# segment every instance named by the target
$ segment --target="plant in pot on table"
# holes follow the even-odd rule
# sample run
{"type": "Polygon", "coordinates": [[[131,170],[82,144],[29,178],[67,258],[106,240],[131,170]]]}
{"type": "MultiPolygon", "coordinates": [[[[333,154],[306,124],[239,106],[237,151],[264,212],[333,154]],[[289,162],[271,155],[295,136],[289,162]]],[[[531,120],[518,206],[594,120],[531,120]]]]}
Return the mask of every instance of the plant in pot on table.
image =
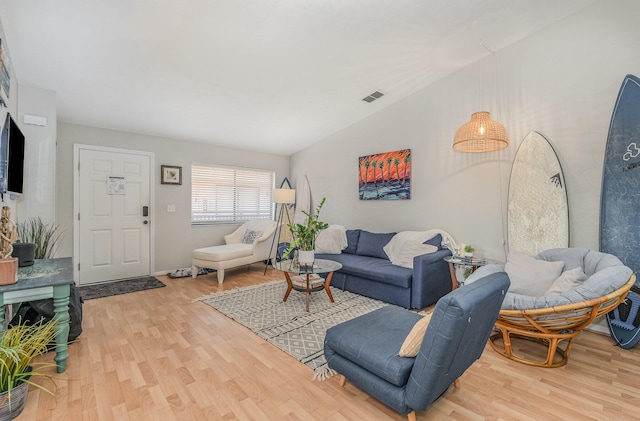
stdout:
{"type": "Polygon", "coordinates": [[[464,256],[468,258],[473,258],[474,253],[475,249],[471,246],[470,245],[466,245],[464,248],[464,252],[465,252],[464,256]]]}
{"type": "Polygon", "coordinates": [[[320,212],[327,198],[323,198],[317,207],[315,214],[311,214],[305,211],[302,212],[307,216],[307,220],[306,224],[287,224],[292,233],[293,240],[283,255],[287,259],[295,249],[298,251],[298,262],[301,264],[312,264],[315,258],[314,255],[315,243],[318,233],[322,230],[327,228],[328,224],[318,220],[320,212]]]}
{"type": "Polygon", "coordinates": [[[56,321],[52,320],[45,323],[40,322],[32,325],[20,323],[0,333],[0,420],[11,420],[18,416],[24,408],[29,384],[49,393],[53,394],[50,388],[36,383],[32,381],[34,377],[43,377],[48,379],[52,382],[55,390],[55,383],[51,376],[42,372],[43,368],[56,365],[49,363],[33,363],[34,358],[47,352],[50,344],[54,341],[56,330],[56,321]]]}
{"type": "Polygon", "coordinates": [[[33,264],[33,259],[48,259],[53,257],[59,246],[62,239],[63,233],[59,229],[58,225],[54,223],[47,224],[39,217],[33,217],[17,224],[19,242],[14,243],[14,247],[19,254],[21,259],[20,266],[27,266],[33,264]]]}
{"type": "MultiPolygon", "coordinates": [[[[464,248],[465,255],[464,253],[465,258],[470,260],[473,259],[475,250],[474,247],[470,246],[471,245],[466,245],[464,248]]],[[[471,267],[466,267],[464,273],[464,277],[465,279],[473,273],[473,268],[471,267]]]]}

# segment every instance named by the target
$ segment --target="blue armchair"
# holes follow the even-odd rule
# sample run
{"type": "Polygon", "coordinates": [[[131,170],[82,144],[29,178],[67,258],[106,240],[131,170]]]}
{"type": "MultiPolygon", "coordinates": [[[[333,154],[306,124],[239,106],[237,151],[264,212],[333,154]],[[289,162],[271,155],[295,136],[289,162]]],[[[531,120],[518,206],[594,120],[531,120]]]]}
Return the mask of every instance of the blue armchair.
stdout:
{"type": "Polygon", "coordinates": [[[341,374],[341,385],[348,380],[380,401],[403,414],[408,414],[409,421],[416,420],[416,410],[424,410],[449,388],[482,354],[497,317],[510,282],[506,273],[497,273],[488,276],[470,285],[456,289],[440,299],[437,303],[417,356],[412,358],[397,356],[402,344],[415,323],[421,318],[419,314],[393,306],[388,306],[328,329],[326,334],[324,348],[329,367],[341,374]]]}

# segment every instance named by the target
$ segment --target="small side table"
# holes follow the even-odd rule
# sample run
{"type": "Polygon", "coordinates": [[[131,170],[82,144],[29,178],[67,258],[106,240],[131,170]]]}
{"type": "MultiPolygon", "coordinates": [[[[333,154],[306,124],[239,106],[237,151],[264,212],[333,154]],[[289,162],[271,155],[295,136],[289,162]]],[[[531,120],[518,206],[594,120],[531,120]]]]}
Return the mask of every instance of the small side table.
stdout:
{"type": "Polygon", "coordinates": [[[450,272],[452,281],[452,289],[455,289],[460,286],[464,285],[464,282],[458,282],[455,272],[457,267],[471,267],[472,273],[479,267],[492,263],[483,258],[472,258],[461,256],[449,256],[444,258],[444,259],[449,265],[450,272]]]}
{"type": "MultiPolygon", "coordinates": [[[[53,298],[55,318],[58,322],[55,335],[56,353],[54,360],[57,366],[57,372],[61,373],[66,370],[68,355],[69,314],[68,310],[70,291],[70,286],[73,282],[72,258],[56,258],[52,259],[35,260],[34,266],[23,267],[18,269],[18,280],[15,284],[0,286],[0,309],[5,305],[50,298],[53,298]]],[[[0,330],[4,329],[4,312],[0,311],[0,330]]]]}

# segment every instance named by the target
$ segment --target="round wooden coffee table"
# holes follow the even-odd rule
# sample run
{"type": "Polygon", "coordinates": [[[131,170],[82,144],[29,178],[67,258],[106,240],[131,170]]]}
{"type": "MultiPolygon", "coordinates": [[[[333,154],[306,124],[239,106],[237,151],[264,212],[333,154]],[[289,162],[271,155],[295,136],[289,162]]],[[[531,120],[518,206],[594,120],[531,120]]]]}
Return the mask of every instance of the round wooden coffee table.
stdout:
{"type": "Polygon", "coordinates": [[[342,268],[342,264],[335,261],[323,259],[316,259],[312,265],[301,265],[291,260],[285,260],[273,263],[273,267],[278,270],[284,272],[288,286],[283,301],[286,302],[290,292],[294,289],[306,293],[306,311],[309,312],[310,293],[316,291],[325,290],[331,302],[334,302],[330,289],[330,283],[334,272],[342,268]],[[315,284],[310,276],[314,274],[320,274],[327,273],[326,279],[322,282],[315,284]],[[303,283],[294,282],[291,278],[290,274],[303,277],[303,283]]]}

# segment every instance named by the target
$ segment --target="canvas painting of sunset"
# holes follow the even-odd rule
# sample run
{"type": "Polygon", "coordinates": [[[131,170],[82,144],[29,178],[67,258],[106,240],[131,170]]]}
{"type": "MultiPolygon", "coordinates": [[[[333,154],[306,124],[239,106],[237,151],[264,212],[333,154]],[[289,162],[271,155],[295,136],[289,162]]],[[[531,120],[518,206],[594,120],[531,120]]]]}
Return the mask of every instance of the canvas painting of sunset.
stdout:
{"type": "Polygon", "coordinates": [[[411,150],[409,149],[395,151],[364,156],[359,157],[358,162],[359,196],[360,200],[406,200],[410,199],[411,169],[411,150]]]}

